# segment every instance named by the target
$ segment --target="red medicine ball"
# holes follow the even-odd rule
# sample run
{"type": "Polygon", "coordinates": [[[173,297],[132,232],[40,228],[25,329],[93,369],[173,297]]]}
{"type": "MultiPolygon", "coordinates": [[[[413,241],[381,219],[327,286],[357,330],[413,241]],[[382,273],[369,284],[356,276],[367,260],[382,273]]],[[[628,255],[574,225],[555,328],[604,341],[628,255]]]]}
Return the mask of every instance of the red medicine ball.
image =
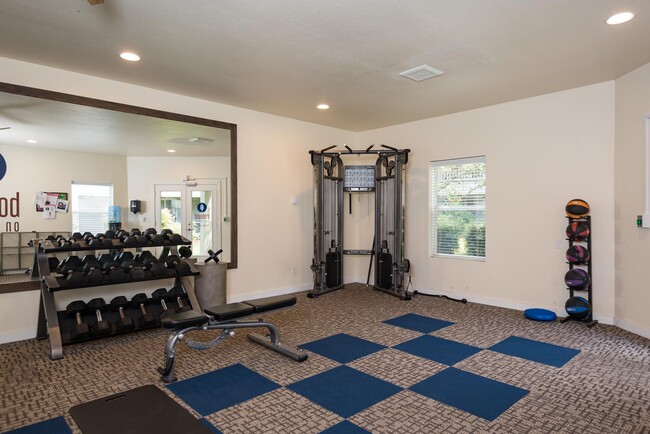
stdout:
{"type": "Polygon", "coordinates": [[[566,229],[566,234],[569,239],[575,241],[582,241],[586,239],[589,235],[590,232],[588,223],[584,221],[576,221],[568,225],[566,229]]]}

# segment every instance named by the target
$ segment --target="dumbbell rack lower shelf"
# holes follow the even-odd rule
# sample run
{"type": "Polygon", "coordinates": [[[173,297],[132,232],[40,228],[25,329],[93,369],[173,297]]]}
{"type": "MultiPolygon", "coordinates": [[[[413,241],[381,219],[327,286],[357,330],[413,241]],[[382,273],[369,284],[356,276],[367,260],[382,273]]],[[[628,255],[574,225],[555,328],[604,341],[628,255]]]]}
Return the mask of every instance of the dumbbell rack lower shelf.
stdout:
{"type": "MultiPolygon", "coordinates": [[[[38,321],[37,338],[41,339],[49,338],[50,344],[50,356],[52,360],[63,358],[63,345],[93,340],[131,332],[132,331],[113,331],[109,334],[72,340],[70,331],[74,320],[68,317],[65,311],[56,311],[55,293],[65,290],[91,288],[100,286],[121,285],[136,282],[135,280],[127,279],[118,282],[106,281],[100,283],[86,284],[74,286],[67,286],[65,279],[52,274],[48,261],[48,255],[63,252],[71,253],[77,251],[84,251],[88,254],[94,254],[95,250],[119,251],[125,249],[134,249],[139,252],[144,246],[133,247],[125,245],[118,240],[113,240],[113,246],[104,248],[89,247],[83,241],[79,241],[80,247],[73,249],[60,247],[48,240],[34,240],[34,265],[32,277],[40,279],[41,285],[41,296],[38,321]]],[[[189,298],[192,305],[197,307],[198,303],[194,292],[193,277],[198,276],[200,272],[189,262],[190,273],[180,275],[171,269],[167,275],[146,277],[145,279],[138,279],[137,282],[168,279],[175,278],[174,286],[181,286],[189,298]]],[[[184,238],[181,243],[161,245],[162,251],[159,258],[163,261],[168,255],[177,255],[177,246],[184,245],[191,245],[190,241],[184,238]]],[[[125,315],[131,317],[137,325],[137,314],[140,310],[136,308],[129,308],[124,311],[125,315]]],[[[119,317],[119,313],[108,311],[102,313],[103,317],[114,323],[119,317]]],[[[158,317],[162,311],[162,306],[151,304],[147,307],[150,312],[158,317]]],[[[158,326],[158,324],[144,327],[136,327],[133,331],[148,329],[158,326]]],[[[92,320],[96,315],[87,314],[82,317],[84,321],[92,320]]],[[[168,302],[171,307],[175,307],[176,303],[168,302]]]]}

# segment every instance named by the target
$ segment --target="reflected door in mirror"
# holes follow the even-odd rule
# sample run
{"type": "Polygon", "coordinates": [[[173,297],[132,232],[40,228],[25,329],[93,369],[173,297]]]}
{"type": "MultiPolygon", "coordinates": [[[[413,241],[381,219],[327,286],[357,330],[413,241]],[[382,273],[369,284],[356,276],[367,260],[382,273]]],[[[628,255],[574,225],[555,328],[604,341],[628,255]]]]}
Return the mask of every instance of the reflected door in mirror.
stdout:
{"type": "Polygon", "coordinates": [[[159,230],[168,229],[180,234],[192,241],[192,248],[193,256],[198,258],[207,257],[209,249],[215,251],[222,248],[221,229],[220,223],[222,219],[220,191],[222,187],[218,184],[200,184],[196,186],[174,185],[156,185],[156,226],[159,230]]]}

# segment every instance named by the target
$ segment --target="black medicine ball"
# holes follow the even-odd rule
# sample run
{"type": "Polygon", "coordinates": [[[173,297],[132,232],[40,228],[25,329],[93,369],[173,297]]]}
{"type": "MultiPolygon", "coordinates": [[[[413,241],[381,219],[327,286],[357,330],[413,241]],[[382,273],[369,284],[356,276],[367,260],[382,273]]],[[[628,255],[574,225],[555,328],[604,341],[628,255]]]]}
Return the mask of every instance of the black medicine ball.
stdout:
{"type": "Polygon", "coordinates": [[[579,320],[585,320],[590,316],[591,312],[591,306],[589,302],[585,298],[581,297],[571,297],[566,301],[565,305],[565,309],[568,315],[572,318],[579,320]]]}

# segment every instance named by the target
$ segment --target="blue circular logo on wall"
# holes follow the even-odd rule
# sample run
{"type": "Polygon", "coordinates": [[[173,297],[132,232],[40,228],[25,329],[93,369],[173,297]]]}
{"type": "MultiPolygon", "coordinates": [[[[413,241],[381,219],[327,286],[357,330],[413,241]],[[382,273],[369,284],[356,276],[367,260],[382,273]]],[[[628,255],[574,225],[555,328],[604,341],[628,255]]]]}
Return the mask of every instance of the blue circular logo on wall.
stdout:
{"type": "Polygon", "coordinates": [[[6,174],[7,166],[5,158],[0,153],[0,180],[2,180],[6,174]]]}
{"type": "Polygon", "coordinates": [[[200,202],[197,206],[197,210],[202,213],[203,211],[204,213],[207,209],[207,205],[206,203],[200,202]]]}

